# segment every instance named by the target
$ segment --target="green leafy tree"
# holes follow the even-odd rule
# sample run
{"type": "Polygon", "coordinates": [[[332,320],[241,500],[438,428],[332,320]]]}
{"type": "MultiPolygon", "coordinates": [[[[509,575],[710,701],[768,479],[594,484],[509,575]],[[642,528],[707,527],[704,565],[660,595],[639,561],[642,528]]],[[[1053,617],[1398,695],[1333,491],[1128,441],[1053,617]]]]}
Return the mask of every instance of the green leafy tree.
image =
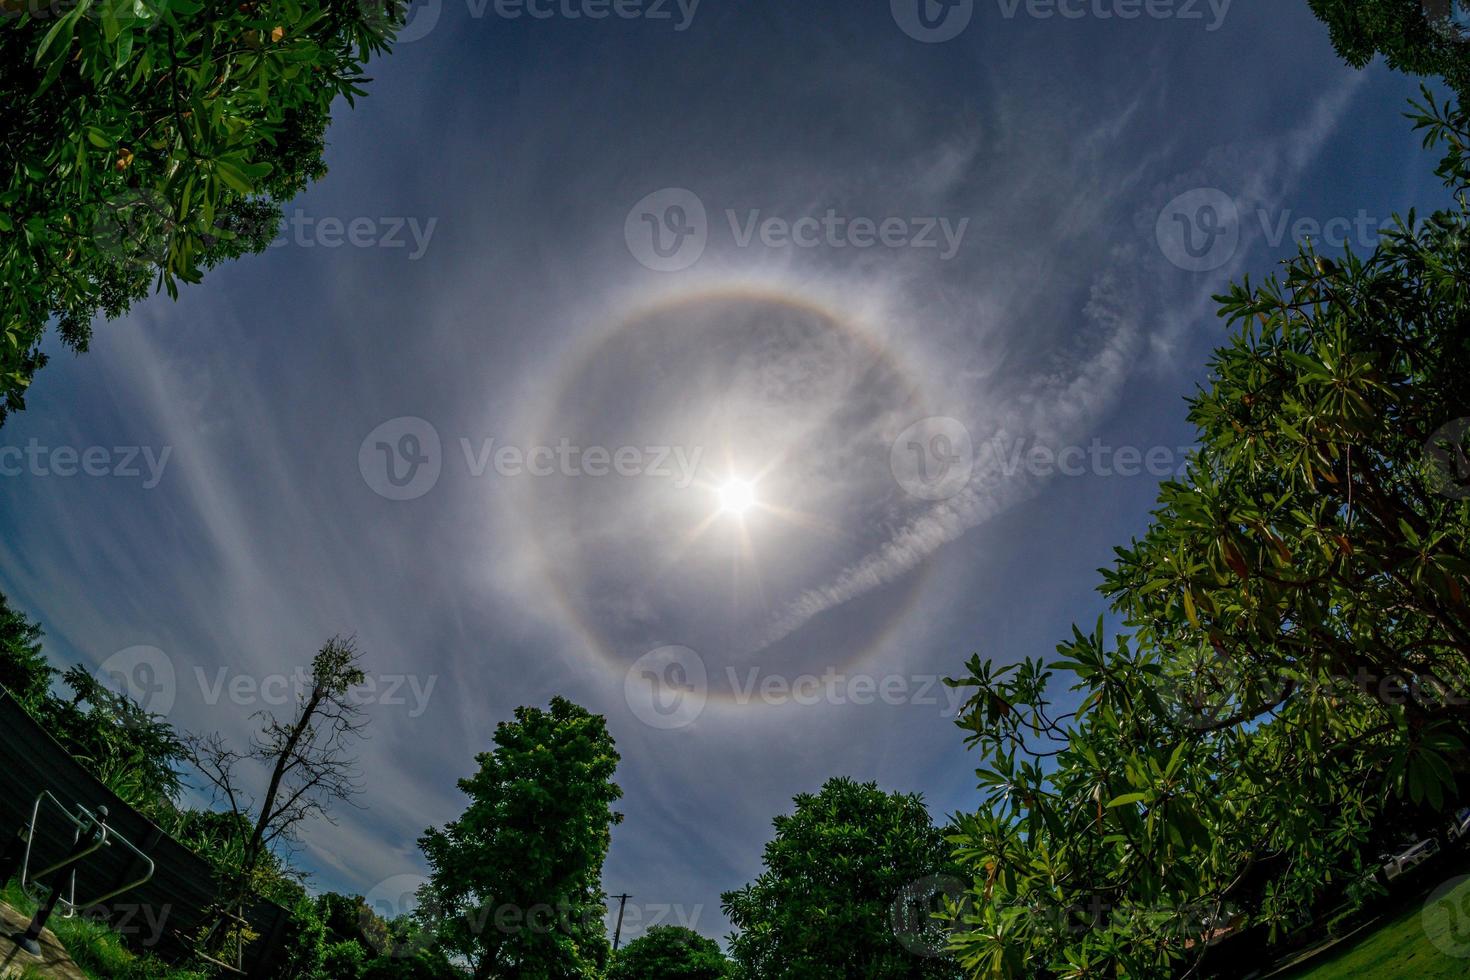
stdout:
{"type": "Polygon", "coordinates": [[[1462,103],[1470,98],[1470,3],[1465,0],[1308,0],[1313,11],[1329,28],[1333,45],[1349,64],[1362,69],[1380,53],[1392,69],[1412,74],[1440,76],[1455,89],[1462,103]]]}
{"type": "Polygon", "coordinates": [[[33,713],[68,752],[119,797],[156,820],[173,810],[174,802],[182,788],[181,774],[188,756],[178,732],[163,717],[150,713],[126,695],[107,689],[86,669],[73,664],[61,677],[72,693],[69,699],[46,698],[33,713]]]}
{"type": "Polygon", "coordinates": [[[721,951],[718,943],[682,926],[655,926],[615,953],[612,966],[607,971],[607,980],[723,980],[731,975],[732,965],[721,951]]]}
{"type": "Polygon", "coordinates": [[[176,295],[178,282],[198,282],[205,268],[268,245],[279,223],[279,206],[324,174],[325,131],[334,99],[360,96],[368,57],[386,51],[403,4],[396,0],[262,0],[208,4],[195,0],[0,0],[0,253],[0,415],[22,408],[31,377],[46,359],[39,347],[47,324],[53,320],[68,347],[85,351],[94,315],[117,317],[156,286],[176,295]]]}
{"type": "Polygon", "coordinates": [[[40,626],[11,608],[5,596],[0,595],[0,684],[23,706],[35,710],[50,693],[52,679],[57,673],[56,669],[50,666],[41,648],[42,632],[40,626]]]}
{"type": "Polygon", "coordinates": [[[1370,877],[1378,843],[1404,832],[1426,833],[1465,798],[1470,758],[1470,473],[1465,454],[1470,398],[1470,253],[1465,196],[1470,119],[1426,94],[1416,117],[1428,143],[1450,149],[1438,171],[1455,194],[1454,205],[1425,220],[1401,219],[1370,256],[1299,254],[1280,279],[1237,285],[1217,300],[1233,334],[1211,363],[1211,379],[1189,406],[1200,447],[1184,481],[1165,484],[1148,531],[1118,553],[1101,586],[1125,632],[1109,643],[1103,622],[1058,647],[1062,659],[1000,668],[972,657],[963,685],[974,689],[959,722],[980,754],[984,809],[959,819],[953,839],[970,879],[969,901],[954,946],[972,976],[1171,976],[1201,961],[1223,937],[1255,930],[1244,949],[1258,954],[1326,902],[1359,901],[1376,888],[1370,877]]]}
{"type": "Polygon", "coordinates": [[[323,967],[325,974],[335,980],[362,980],[369,958],[369,953],[360,943],[352,939],[328,943],[325,951],[323,967]]]}
{"type": "Polygon", "coordinates": [[[317,914],[315,902],[298,883],[292,881],[277,889],[272,897],[290,911],[291,931],[290,945],[282,969],[283,975],[305,980],[327,980],[324,964],[327,941],[325,927],[317,914]]]}
{"type": "Polygon", "coordinates": [[[478,771],[458,784],[471,801],[462,815],[442,828],[431,828],[419,839],[432,872],[420,911],[447,951],[471,962],[475,977],[593,977],[605,966],[608,952],[604,923],[605,897],[601,884],[601,868],[610,844],[610,828],[622,819],[610,807],[622,794],[613,779],[619,758],[604,719],[558,696],[547,709],[518,707],[514,720],[497,725],[494,750],[477,755],[478,771]]]}
{"type": "Polygon", "coordinates": [[[122,799],[159,821],[173,813],[174,801],[182,788],[181,773],[186,757],[180,735],[161,717],[150,713],[129,697],[106,688],[89,672],[75,664],[63,673],[50,665],[42,647],[42,630],[0,596],[0,684],[84,767],[122,799]],[[69,696],[52,689],[52,681],[59,673],[69,696]]]}
{"type": "Polygon", "coordinates": [[[362,896],[351,896],[328,892],[318,896],[316,903],[317,912],[323,923],[328,942],[355,941],[362,943],[366,949],[374,953],[382,951],[388,944],[388,926],[368,905],[362,896]]]}
{"type": "Polygon", "coordinates": [[[607,980],[724,980],[731,975],[732,965],[715,942],[689,929],[678,926],[656,926],[616,953],[607,974],[607,980]]]}
{"type": "Polygon", "coordinates": [[[920,796],[885,793],[875,785],[837,778],[828,781],[819,793],[797,795],[794,812],[774,818],[775,836],[764,849],[764,870],[754,883],[722,896],[723,908],[737,931],[729,940],[730,955],[744,976],[752,978],[946,978],[960,975],[953,962],[905,934],[906,923],[893,913],[916,884],[956,871],[941,831],[934,826],[920,796]]]}

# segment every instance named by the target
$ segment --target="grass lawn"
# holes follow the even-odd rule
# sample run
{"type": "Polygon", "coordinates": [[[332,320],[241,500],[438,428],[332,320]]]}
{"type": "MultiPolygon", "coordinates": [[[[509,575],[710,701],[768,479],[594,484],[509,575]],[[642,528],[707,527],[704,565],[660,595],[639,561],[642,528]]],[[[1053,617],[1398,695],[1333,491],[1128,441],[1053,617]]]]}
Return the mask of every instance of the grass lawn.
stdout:
{"type": "MultiPolygon", "coordinates": [[[[105,925],[79,917],[67,919],[59,911],[46,923],[82,971],[95,980],[204,980],[205,974],[175,969],[153,958],[137,955],[124,946],[119,936],[105,925]]],[[[10,881],[0,893],[0,900],[24,914],[33,914],[36,905],[24,895],[16,881],[10,881]]]]}
{"type": "Polygon", "coordinates": [[[1340,944],[1289,975],[1294,980],[1398,980],[1405,977],[1415,980],[1461,980],[1470,975],[1470,876],[1459,878],[1432,892],[1424,903],[1414,902],[1397,917],[1340,944]]]}

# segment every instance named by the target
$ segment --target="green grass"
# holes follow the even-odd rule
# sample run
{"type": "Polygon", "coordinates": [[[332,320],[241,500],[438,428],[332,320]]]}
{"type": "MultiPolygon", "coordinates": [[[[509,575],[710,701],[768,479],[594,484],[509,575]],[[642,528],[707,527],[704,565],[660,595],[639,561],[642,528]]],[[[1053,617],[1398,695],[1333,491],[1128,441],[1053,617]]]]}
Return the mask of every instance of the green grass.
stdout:
{"type": "Polygon", "coordinates": [[[1470,877],[1462,877],[1450,890],[1436,889],[1422,902],[1415,901],[1394,919],[1339,944],[1289,975],[1294,980],[1399,980],[1406,977],[1415,980],[1461,980],[1470,974],[1470,877]]]}
{"type": "MultiPolygon", "coordinates": [[[[205,980],[206,974],[174,968],[155,958],[134,953],[125,946],[118,934],[105,925],[79,917],[66,919],[58,912],[52,916],[47,925],[54,933],[81,970],[94,980],[205,980]]],[[[32,914],[37,906],[25,896],[16,881],[10,881],[0,893],[0,899],[23,914],[32,914]]]]}

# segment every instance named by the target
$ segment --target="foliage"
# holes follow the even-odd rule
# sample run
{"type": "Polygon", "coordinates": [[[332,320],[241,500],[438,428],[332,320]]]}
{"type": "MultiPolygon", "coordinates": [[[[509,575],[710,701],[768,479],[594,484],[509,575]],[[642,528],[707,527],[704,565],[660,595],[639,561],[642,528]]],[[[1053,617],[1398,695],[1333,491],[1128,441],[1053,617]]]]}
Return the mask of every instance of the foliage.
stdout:
{"type": "Polygon", "coordinates": [[[0,594],[0,683],[72,756],[119,797],[156,820],[167,816],[182,786],[180,772],[186,754],[175,730],[163,719],[144,710],[128,696],[108,690],[91,674],[75,664],[60,675],[71,696],[63,697],[51,689],[59,670],[49,665],[41,643],[41,627],[10,607],[5,597],[0,594]]]}
{"type": "MultiPolygon", "coordinates": [[[[151,956],[130,950],[116,931],[103,922],[84,916],[68,917],[56,914],[49,920],[47,928],[52,931],[79,967],[93,980],[204,980],[204,974],[171,966],[151,956]]],[[[15,880],[0,890],[0,900],[25,916],[33,915],[37,905],[20,888],[19,881],[15,880]]]]}
{"type": "MultiPolygon", "coordinates": [[[[305,980],[312,980],[325,976],[323,969],[327,939],[327,931],[318,915],[316,902],[297,885],[297,894],[289,897],[280,893],[270,896],[290,911],[292,934],[291,942],[282,970],[285,975],[305,980]]],[[[279,891],[286,891],[283,886],[279,891]]]]}
{"type": "Polygon", "coordinates": [[[41,648],[42,631],[39,626],[11,608],[6,597],[0,594],[0,685],[9,690],[21,705],[34,711],[50,692],[51,682],[57,671],[49,665],[41,648]]]}
{"type": "Polygon", "coordinates": [[[349,941],[358,941],[374,953],[386,948],[388,935],[387,925],[370,907],[361,896],[328,892],[316,897],[316,910],[325,930],[326,940],[330,943],[349,941]]]}
{"type": "Polygon", "coordinates": [[[367,723],[351,691],[366,679],[353,639],[333,636],[313,657],[309,685],[292,715],[283,720],[267,710],[256,713],[261,729],[246,751],[231,749],[219,735],[188,738],[189,759],[214,791],[214,803],[225,803],[232,818],[224,821],[227,847],[238,850],[238,862],[227,866],[214,923],[200,939],[210,946],[231,938],[216,928],[251,895],[259,895],[276,876],[271,873],[275,851],[292,845],[303,822],[320,815],[330,820],[329,807],[335,802],[350,802],[359,789],[355,760],[350,751],[367,723]],[[239,769],[242,763],[256,763],[269,773],[266,789],[257,801],[243,790],[239,769]]]}
{"type": "Polygon", "coordinates": [[[723,980],[731,975],[732,965],[716,943],[687,928],[676,926],[656,926],[615,953],[606,980],[723,980]]]}
{"type": "Polygon", "coordinates": [[[1466,972],[1465,953],[1470,952],[1461,914],[1470,907],[1470,878],[1460,878],[1451,890],[1424,904],[1413,902],[1406,909],[1348,938],[1308,961],[1300,971],[1293,971],[1283,980],[1396,980],[1408,976],[1421,980],[1462,980],[1466,972]]]}
{"type": "Polygon", "coordinates": [[[819,794],[798,794],[794,813],[774,818],[775,836],[764,848],[764,870],[754,883],[722,896],[724,910],[738,931],[730,938],[730,954],[743,974],[751,979],[820,977],[935,978],[959,976],[954,964],[943,957],[923,955],[905,946],[896,933],[893,910],[905,892],[918,882],[954,871],[948,847],[918,795],[886,794],[875,785],[839,778],[828,780],[819,794]]]}
{"type": "Polygon", "coordinates": [[[1308,0],[1315,15],[1329,26],[1332,42],[1339,53],[1350,65],[1361,69],[1381,53],[1391,68],[1411,74],[1441,76],[1457,93],[1462,103],[1470,98],[1470,3],[1465,0],[1308,0]]]}
{"type": "MultiPolygon", "coordinates": [[[[1328,898],[1363,896],[1375,841],[1434,827],[1462,796],[1470,754],[1470,560],[1470,507],[1461,415],[1470,404],[1470,265],[1464,196],[1426,221],[1402,219],[1371,256],[1330,259],[1304,249],[1280,280],[1238,285],[1217,299],[1234,335],[1213,357],[1211,383],[1190,402],[1201,445],[1184,482],[1165,484],[1149,531],[1118,554],[1101,587],[1129,634],[1107,643],[1103,622],[1058,647],[1063,659],[996,668],[973,657],[962,685],[974,689],[959,722],[980,754],[985,809],[958,820],[953,840],[969,873],[971,907],[953,945],[973,975],[1168,975],[1202,956],[1221,934],[1257,926],[1262,947],[1328,898]],[[1051,694],[1061,676],[1079,693],[1076,710],[1059,715],[1051,694]]],[[[1464,112],[1436,105],[1427,92],[1416,117],[1427,143],[1451,147],[1440,173],[1456,192],[1470,182],[1463,152],[1470,129],[1464,112]]]]}
{"type": "Polygon", "coordinates": [[[368,953],[360,943],[352,939],[328,943],[325,951],[323,972],[336,980],[361,980],[368,958],[368,953]]]}
{"type": "Polygon", "coordinates": [[[175,729],[161,717],[150,713],[126,695],[108,689],[83,667],[74,664],[63,673],[63,682],[73,691],[70,699],[52,698],[45,700],[35,714],[68,752],[119,797],[156,820],[169,812],[182,787],[181,769],[186,757],[184,745],[175,729]]]}
{"type": "Polygon", "coordinates": [[[469,959],[477,978],[523,976],[594,977],[607,960],[601,868],[610,844],[610,828],[622,818],[609,808],[622,795],[613,778],[619,758],[604,719],[558,696],[547,710],[528,706],[516,709],[514,720],[497,725],[494,750],[477,755],[478,771],[458,784],[471,800],[463,814],[443,828],[429,828],[419,840],[431,868],[431,882],[421,897],[420,915],[426,927],[437,933],[446,952],[469,959]]]}
{"type": "Polygon", "coordinates": [[[386,51],[404,5],[397,0],[252,0],[211,5],[196,0],[2,0],[0,15],[0,161],[0,414],[22,408],[31,376],[46,360],[39,348],[47,322],[55,318],[62,340],[74,350],[86,350],[94,315],[119,316],[156,285],[176,295],[178,282],[198,282],[204,269],[268,245],[279,222],[279,206],[326,172],[322,158],[332,102],[361,95],[368,57],[386,51]]]}

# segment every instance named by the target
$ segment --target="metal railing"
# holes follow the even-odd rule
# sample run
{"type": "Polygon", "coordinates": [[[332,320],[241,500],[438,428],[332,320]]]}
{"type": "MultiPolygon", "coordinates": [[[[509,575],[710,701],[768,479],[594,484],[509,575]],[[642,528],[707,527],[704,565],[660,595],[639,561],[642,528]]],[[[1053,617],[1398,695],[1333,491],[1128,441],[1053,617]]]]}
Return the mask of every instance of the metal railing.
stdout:
{"type": "Polygon", "coordinates": [[[32,955],[41,956],[39,940],[47,922],[59,904],[65,917],[72,917],[80,908],[90,908],[143,884],[152,878],[155,870],[154,861],[133,844],[107,826],[108,810],[103,805],[94,812],[77,803],[71,812],[49,791],[43,790],[34,801],[29,825],[23,830],[24,848],[20,863],[19,876],[22,890],[32,899],[30,886],[41,878],[53,875],[69,868],[67,897],[63,897],[63,888],[60,882],[53,881],[48,892],[18,944],[32,955]],[[76,901],[76,866],[94,852],[116,844],[130,851],[147,867],[142,876],[110,891],[81,903],[76,901]],[[33,873],[30,869],[33,845],[41,813],[42,802],[50,800],[63,818],[74,826],[72,848],[63,858],[33,873]]]}

